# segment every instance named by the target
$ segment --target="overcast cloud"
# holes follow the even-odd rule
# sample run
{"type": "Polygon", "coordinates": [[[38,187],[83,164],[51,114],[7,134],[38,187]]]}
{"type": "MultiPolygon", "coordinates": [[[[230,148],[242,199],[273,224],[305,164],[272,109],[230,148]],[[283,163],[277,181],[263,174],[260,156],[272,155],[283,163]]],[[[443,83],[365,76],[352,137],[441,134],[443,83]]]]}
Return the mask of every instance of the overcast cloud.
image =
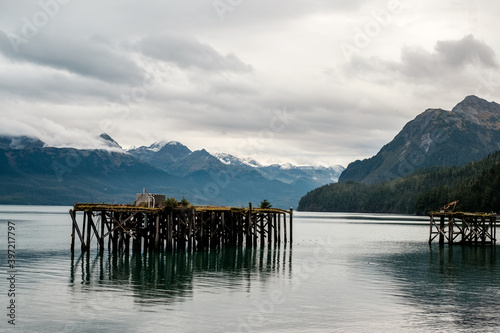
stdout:
{"type": "Polygon", "coordinates": [[[264,1],[197,0],[189,2],[173,1],[127,1],[32,0],[26,1],[2,1],[0,5],[0,134],[35,135],[52,146],[98,147],[97,135],[105,131],[124,147],[146,145],[161,140],[177,140],[191,148],[253,157],[264,163],[341,164],[372,156],[396,135],[406,123],[428,108],[450,109],[470,94],[499,102],[500,86],[499,67],[500,39],[497,35],[499,3],[494,1],[447,0],[438,2],[401,0],[311,1],[288,0],[264,1]]]}

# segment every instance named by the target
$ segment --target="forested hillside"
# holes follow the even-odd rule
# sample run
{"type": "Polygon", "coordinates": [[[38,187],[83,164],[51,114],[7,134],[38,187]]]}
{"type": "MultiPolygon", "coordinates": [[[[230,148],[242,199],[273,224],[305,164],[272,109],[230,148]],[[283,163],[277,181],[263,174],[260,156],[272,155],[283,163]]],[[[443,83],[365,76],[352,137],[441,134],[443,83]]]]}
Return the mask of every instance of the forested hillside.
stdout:
{"type": "Polygon", "coordinates": [[[500,152],[496,152],[479,161],[470,163],[463,167],[438,167],[423,169],[404,177],[381,183],[371,185],[352,182],[330,184],[311,191],[300,200],[298,209],[304,211],[360,212],[420,214],[425,214],[432,210],[437,210],[445,204],[455,200],[460,200],[457,209],[463,211],[473,211],[496,212],[500,211],[500,195],[498,191],[500,187],[500,152]]]}

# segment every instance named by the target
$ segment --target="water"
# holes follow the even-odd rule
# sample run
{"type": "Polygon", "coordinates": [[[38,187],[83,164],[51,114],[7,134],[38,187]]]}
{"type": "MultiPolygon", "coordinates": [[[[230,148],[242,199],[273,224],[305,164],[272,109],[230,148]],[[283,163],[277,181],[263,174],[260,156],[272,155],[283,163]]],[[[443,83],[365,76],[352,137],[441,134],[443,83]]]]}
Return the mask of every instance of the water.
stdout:
{"type": "Polygon", "coordinates": [[[500,264],[495,247],[428,246],[428,219],[409,216],[297,212],[294,217],[294,244],[273,249],[242,250],[232,249],[192,254],[112,256],[106,252],[101,257],[95,250],[81,257],[78,250],[73,258],[69,250],[71,229],[68,207],[22,206],[0,206],[0,306],[2,310],[0,331],[25,332],[158,332],[380,332],[393,331],[416,332],[440,331],[451,332],[492,332],[500,330],[500,264]],[[7,237],[8,221],[14,222],[16,230],[16,327],[8,324],[7,237]]]}

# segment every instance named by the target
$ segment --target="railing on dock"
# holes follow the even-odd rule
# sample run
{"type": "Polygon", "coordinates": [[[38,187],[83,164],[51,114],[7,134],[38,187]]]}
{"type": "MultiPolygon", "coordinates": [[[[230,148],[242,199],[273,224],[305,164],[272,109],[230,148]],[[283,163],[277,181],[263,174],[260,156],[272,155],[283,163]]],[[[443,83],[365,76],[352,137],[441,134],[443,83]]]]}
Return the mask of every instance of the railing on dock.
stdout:
{"type": "Polygon", "coordinates": [[[273,208],[266,209],[254,208],[250,204],[248,208],[226,207],[200,206],[169,208],[150,208],[125,205],[91,204],[77,204],[69,211],[72,222],[72,232],[71,251],[74,252],[76,239],[80,240],[82,252],[90,249],[92,240],[96,238],[98,250],[104,251],[107,242],[107,249],[114,252],[145,251],[169,252],[176,251],[190,251],[231,246],[239,246],[256,247],[259,242],[261,246],[275,244],[293,242],[293,210],[285,210],[273,208]],[[287,231],[287,215],[289,224],[287,231]]]}
{"type": "Polygon", "coordinates": [[[430,226],[429,245],[437,237],[440,244],[467,244],[484,245],[496,243],[496,213],[471,213],[444,211],[432,212],[429,214],[430,218],[430,226]]]}

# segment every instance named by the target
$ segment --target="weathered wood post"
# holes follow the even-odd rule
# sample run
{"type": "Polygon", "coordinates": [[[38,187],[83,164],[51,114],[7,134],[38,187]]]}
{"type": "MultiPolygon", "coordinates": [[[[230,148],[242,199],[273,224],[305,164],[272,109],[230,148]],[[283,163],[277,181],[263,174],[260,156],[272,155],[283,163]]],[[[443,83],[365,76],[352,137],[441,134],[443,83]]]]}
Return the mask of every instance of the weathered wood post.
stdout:
{"type": "MultiPolygon", "coordinates": [[[[123,241],[124,243],[123,231],[122,227],[118,227],[120,228],[117,228],[118,234],[118,244],[117,253],[122,253],[123,251],[123,241]]],[[[119,215],[118,223],[121,224],[123,223],[123,217],[121,212],[119,215]]]]}
{"type": "Polygon", "coordinates": [[[87,229],[86,231],[87,233],[86,250],[90,250],[91,234],[91,211],[88,211],[87,214],[88,214],[87,223],[87,229]]]}
{"type": "Polygon", "coordinates": [[[167,218],[167,252],[172,252],[172,248],[173,226],[173,210],[170,210],[169,214],[167,218]]]}
{"type": "Polygon", "coordinates": [[[268,232],[267,234],[268,240],[268,244],[269,246],[272,242],[272,234],[273,218],[272,220],[273,214],[269,213],[267,213],[268,232]]]}
{"type": "Polygon", "coordinates": [[[211,213],[210,226],[210,241],[209,239],[210,244],[210,248],[212,249],[216,247],[215,236],[216,223],[215,219],[216,217],[214,212],[211,213]]]}
{"type": "Polygon", "coordinates": [[[185,223],[186,230],[185,234],[186,236],[186,240],[187,244],[186,245],[186,250],[189,254],[192,248],[191,240],[191,236],[192,230],[191,232],[192,226],[192,214],[191,216],[192,211],[190,208],[188,211],[187,209],[185,214],[186,222],[185,220],[186,224],[185,223]]]}
{"type": "Polygon", "coordinates": [[[249,206],[247,213],[246,224],[245,228],[246,234],[246,246],[248,247],[252,247],[252,239],[251,235],[252,227],[252,204],[250,201],[249,206]]]}
{"type": "Polygon", "coordinates": [[[125,244],[124,251],[126,255],[128,255],[130,251],[130,239],[131,237],[129,233],[125,233],[124,238],[125,236],[125,244]]]}
{"type": "Polygon", "coordinates": [[[290,208],[290,243],[292,246],[293,242],[293,210],[294,209],[290,208]]]}
{"type": "Polygon", "coordinates": [[[485,216],[482,216],[481,219],[482,230],[481,235],[481,242],[484,246],[486,239],[486,224],[485,220],[486,220],[485,216]]]}
{"type": "Polygon", "coordinates": [[[274,230],[273,229],[274,234],[273,236],[274,236],[274,242],[276,245],[277,241],[277,232],[278,228],[277,227],[277,223],[278,219],[277,218],[278,214],[277,213],[273,213],[273,218],[274,226],[273,224],[274,230]]]}
{"type": "Polygon", "coordinates": [[[493,237],[492,242],[495,243],[496,241],[496,216],[491,216],[492,231],[492,235],[493,237]]]}
{"type": "Polygon", "coordinates": [[[448,243],[452,245],[453,244],[453,240],[454,234],[453,235],[454,225],[454,220],[453,216],[449,216],[448,221],[448,243]]]}
{"type": "Polygon", "coordinates": [[[243,222],[243,216],[242,214],[238,214],[235,219],[235,220],[237,227],[237,236],[236,234],[237,239],[237,243],[239,248],[242,248],[243,244],[243,235],[245,231],[245,228],[243,222]]]}
{"type": "Polygon", "coordinates": [[[221,212],[221,225],[220,223],[221,228],[220,232],[220,236],[218,239],[218,243],[223,246],[225,245],[227,241],[226,242],[225,221],[225,216],[224,212],[221,212]]]}
{"type": "Polygon", "coordinates": [[[166,216],[164,211],[162,211],[160,222],[160,250],[163,254],[165,250],[166,241],[165,243],[166,237],[166,216]]]}
{"type": "Polygon", "coordinates": [[[281,218],[282,214],[281,212],[276,215],[278,215],[277,224],[277,241],[279,245],[281,242],[281,218]]]}
{"type": "Polygon", "coordinates": [[[239,214],[235,213],[236,212],[231,212],[230,217],[231,215],[231,221],[232,227],[231,234],[232,240],[232,244],[233,246],[237,246],[238,244],[238,235],[240,234],[239,230],[239,226],[238,219],[239,214]]]}
{"type": "Polygon", "coordinates": [[[143,227],[142,231],[143,239],[143,252],[146,253],[148,252],[148,248],[149,230],[149,213],[146,213],[145,215],[143,227]]]}
{"type": "Polygon", "coordinates": [[[141,236],[142,222],[144,218],[144,213],[142,213],[137,216],[136,215],[135,224],[135,229],[136,227],[135,233],[135,237],[132,242],[133,244],[132,243],[133,252],[140,252],[141,250],[141,236]]]}
{"type": "Polygon", "coordinates": [[[473,217],[473,220],[474,232],[475,230],[474,235],[474,242],[477,243],[478,241],[478,222],[477,217],[473,217]]]}
{"type": "Polygon", "coordinates": [[[87,248],[86,243],[86,233],[87,227],[86,229],[87,221],[87,214],[85,210],[83,213],[83,220],[82,231],[82,235],[81,246],[82,252],[86,251],[87,248]]]}
{"type": "Polygon", "coordinates": [[[253,247],[257,247],[258,237],[259,235],[258,230],[259,214],[257,211],[255,212],[252,211],[250,215],[251,226],[251,230],[253,234],[253,247]]]}
{"type": "Polygon", "coordinates": [[[287,222],[286,213],[284,213],[283,216],[283,228],[284,242],[286,245],[287,241],[287,222]]]}
{"type": "Polygon", "coordinates": [[[264,247],[265,239],[265,233],[264,218],[264,214],[263,214],[260,212],[257,213],[260,218],[260,238],[261,236],[260,243],[261,247],[264,247]]]}
{"type": "Polygon", "coordinates": [[[441,215],[440,218],[440,226],[439,241],[439,245],[444,244],[444,235],[443,231],[445,223],[445,219],[444,215],[441,215]]]}
{"type": "Polygon", "coordinates": [[[430,222],[429,235],[429,239],[428,244],[430,245],[432,241],[432,232],[434,221],[434,217],[432,213],[429,213],[430,222]]]}
{"type": "Polygon", "coordinates": [[[200,225],[199,230],[199,236],[198,249],[204,249],[205,245],[205,234],[204,236],[205,231],[204,229],[205,221],[204,217],[206,216],[205,212],[201,212],[200,216],[200,220],[199,225],[200,225]]]}
{"type": "Polygon", "coordinates": [[[226,218],[226,225],[228,225],[227,235],[228,239],[228,244],[231,246],[236,246],[237,242],[236,241],[235,233],[236,225],[233,212],[230,210],[228,215],[226,218]]]}
{"type": "MultiPolygon", "coordinates": [[[[94,233],[96,237],[98,243],[98,247],[101,252],[103,249],[103,242],[100,236],[99,235],[96,225],[94,224],[92,216],[94,214],[91,212],[89,212],[89,216],[88,221],[89,225],[91,226],[94,233]]],[[[89,247],[90,245],[90,241],[88,245],[89,247]]]]}
{"type": "Polygon", "coordinates": [[[69,212],[72,219],[72,225],[71,242],[71,251],[72,255],[74,253],[75,241],[75,219],[73,210],[70,209],[69,212]]]}
{"type": "Polygon", "coordinates": [[[158,214],[156,215],[155,224],[155,242],[154,249],[155,247],[155,252],[159,252],[160,248],[159,244],[160,238],[160,215],[158,214]]]}
{"type": "Polygon", "coordinates": [[[111,218],[110,219],[109,224],[106,224],[106,225],[108,232],[108,251],[109,253],[112,249],[111,243],[113,238],[113,235],[111,231],[111,227],[113,224],[111,218]]]}
{"type": "Polygon", "coordinates": [[[106,219],[105,215],[105,211],[101,211],[101,242],[102,246],[101,249],[101,253],[103,253],[104,249],[104,237],[105,233],[104,230],[106,219]]]}
{"type": "Polygon", "coordinates": [[[188,220],[186,215],[184,211],[183,211],[179,213],[179,218],[178,222],[179,228],[178,250],[182,250],[182,252],[186,252],[186,240],[187,220],[188,220]]]}

